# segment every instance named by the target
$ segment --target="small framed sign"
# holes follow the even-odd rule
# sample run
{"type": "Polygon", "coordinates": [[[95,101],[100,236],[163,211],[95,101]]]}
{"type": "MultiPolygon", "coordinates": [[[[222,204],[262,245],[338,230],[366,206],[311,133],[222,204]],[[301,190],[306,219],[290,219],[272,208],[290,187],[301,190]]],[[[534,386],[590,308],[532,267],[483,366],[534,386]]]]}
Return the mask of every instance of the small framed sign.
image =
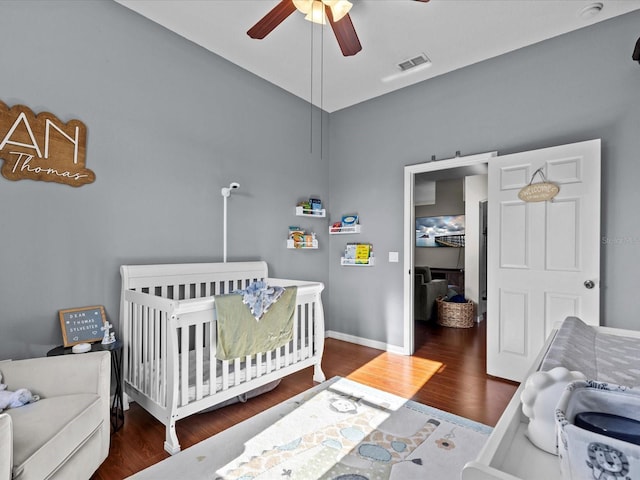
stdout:
{"type": "Polygon", "coordinates": [[[103,328],[106,322],[106,316],[103,306],[92,306],[88,307],[59,310],[59,316],[63,338],[64,346],[67,347],[75,345],[79,343],[90,343],[103,339],[103,328]]]}
{"type": "Polygon", "coordinates": [[[523,202],[531,202],[550,201],[559,193],[559,186],[552,182],[548,182],[543,171],[543,167],[539,167],[533,174],[529,183],[519,191],[518,196],[523,202]],[[540,175],[542,179],[542,182],[536,183],[532,183],[536,175],[540,175]]]}

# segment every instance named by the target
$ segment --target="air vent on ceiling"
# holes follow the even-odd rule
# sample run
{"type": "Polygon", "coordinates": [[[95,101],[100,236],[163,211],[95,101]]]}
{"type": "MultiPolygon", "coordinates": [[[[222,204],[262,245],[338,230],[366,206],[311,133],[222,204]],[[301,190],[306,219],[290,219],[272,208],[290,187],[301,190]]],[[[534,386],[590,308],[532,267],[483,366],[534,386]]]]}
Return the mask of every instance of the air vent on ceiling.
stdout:
{"type": "Polygon", "coordinates": [[[418,56],[402,62],[397,65],[402,71],[406,71],[415,67],[425,64],[430,63],[429,59],[426,55],[422,54],[418,56]]]}

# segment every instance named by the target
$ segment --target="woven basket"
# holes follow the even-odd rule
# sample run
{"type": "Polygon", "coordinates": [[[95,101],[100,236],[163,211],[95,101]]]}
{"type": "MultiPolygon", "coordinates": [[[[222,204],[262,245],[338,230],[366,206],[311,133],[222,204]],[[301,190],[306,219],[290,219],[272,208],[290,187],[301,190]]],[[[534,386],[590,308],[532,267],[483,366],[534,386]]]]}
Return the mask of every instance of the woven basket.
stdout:
{"type": "Polygon", "coordinates": [[[465,303],[448,302],[443,300],[441,296],[436,299],[437,307],[437,323],[442,326],[460,328],[469,328],[473,327],[475,323],[474,318],[474,303],[470,300],[465,303]]]}

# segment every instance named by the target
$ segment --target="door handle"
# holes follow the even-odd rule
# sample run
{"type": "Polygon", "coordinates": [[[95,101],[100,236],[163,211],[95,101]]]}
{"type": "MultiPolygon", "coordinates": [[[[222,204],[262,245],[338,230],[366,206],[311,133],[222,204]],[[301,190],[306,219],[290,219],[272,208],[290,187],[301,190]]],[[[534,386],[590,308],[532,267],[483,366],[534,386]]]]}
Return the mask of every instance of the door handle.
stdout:
{"type": "Polygon", "coordinates": [[[591,280],[587,280],[584,282],[584,286],[588,289],[593,289],[595,286],[595,282],[591,280]]]}

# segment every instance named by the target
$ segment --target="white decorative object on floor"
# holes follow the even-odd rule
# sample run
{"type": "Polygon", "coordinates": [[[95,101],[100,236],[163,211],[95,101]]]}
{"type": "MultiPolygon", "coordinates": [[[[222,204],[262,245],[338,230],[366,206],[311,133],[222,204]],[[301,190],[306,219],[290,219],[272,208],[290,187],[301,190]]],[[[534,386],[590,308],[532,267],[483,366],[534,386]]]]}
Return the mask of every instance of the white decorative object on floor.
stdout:
{"type": "Polygon", "coordinates": [[[523,413],[529,418],[529,422],[526,435],[533,444],[545,451],[552,454],[557,455],[555,416],[555,409],[567,385],[574,380],[585,380],[585,375],[580,372],[569,370],[563,367],[557,367],[547,371],[537,371],[530,375],[526,381],[521,397],[523,413]]]}
{"type": "Polygon", "coordinates": [[[175,421],[250,392],[307,367],[314,367],[313,380],[321,383],[326,379],[321,368],[325,331],[321,293],[325,285],[315,282],[268,278],[267,262],[204,263],[157,265],[126,265],[121,267],[122,283],[120,321],[123,339],[123,369],[125,393],[166,426],[165,450],[173,455],[181,449],[175,430],[175,421]],[[218,359],[218,329],[222,323],[217,318],[216,297],[247,286],[255,280],[261,280],[274,287],[296,287],[291,340],[282,346],[228,359],[218,359]]]}

